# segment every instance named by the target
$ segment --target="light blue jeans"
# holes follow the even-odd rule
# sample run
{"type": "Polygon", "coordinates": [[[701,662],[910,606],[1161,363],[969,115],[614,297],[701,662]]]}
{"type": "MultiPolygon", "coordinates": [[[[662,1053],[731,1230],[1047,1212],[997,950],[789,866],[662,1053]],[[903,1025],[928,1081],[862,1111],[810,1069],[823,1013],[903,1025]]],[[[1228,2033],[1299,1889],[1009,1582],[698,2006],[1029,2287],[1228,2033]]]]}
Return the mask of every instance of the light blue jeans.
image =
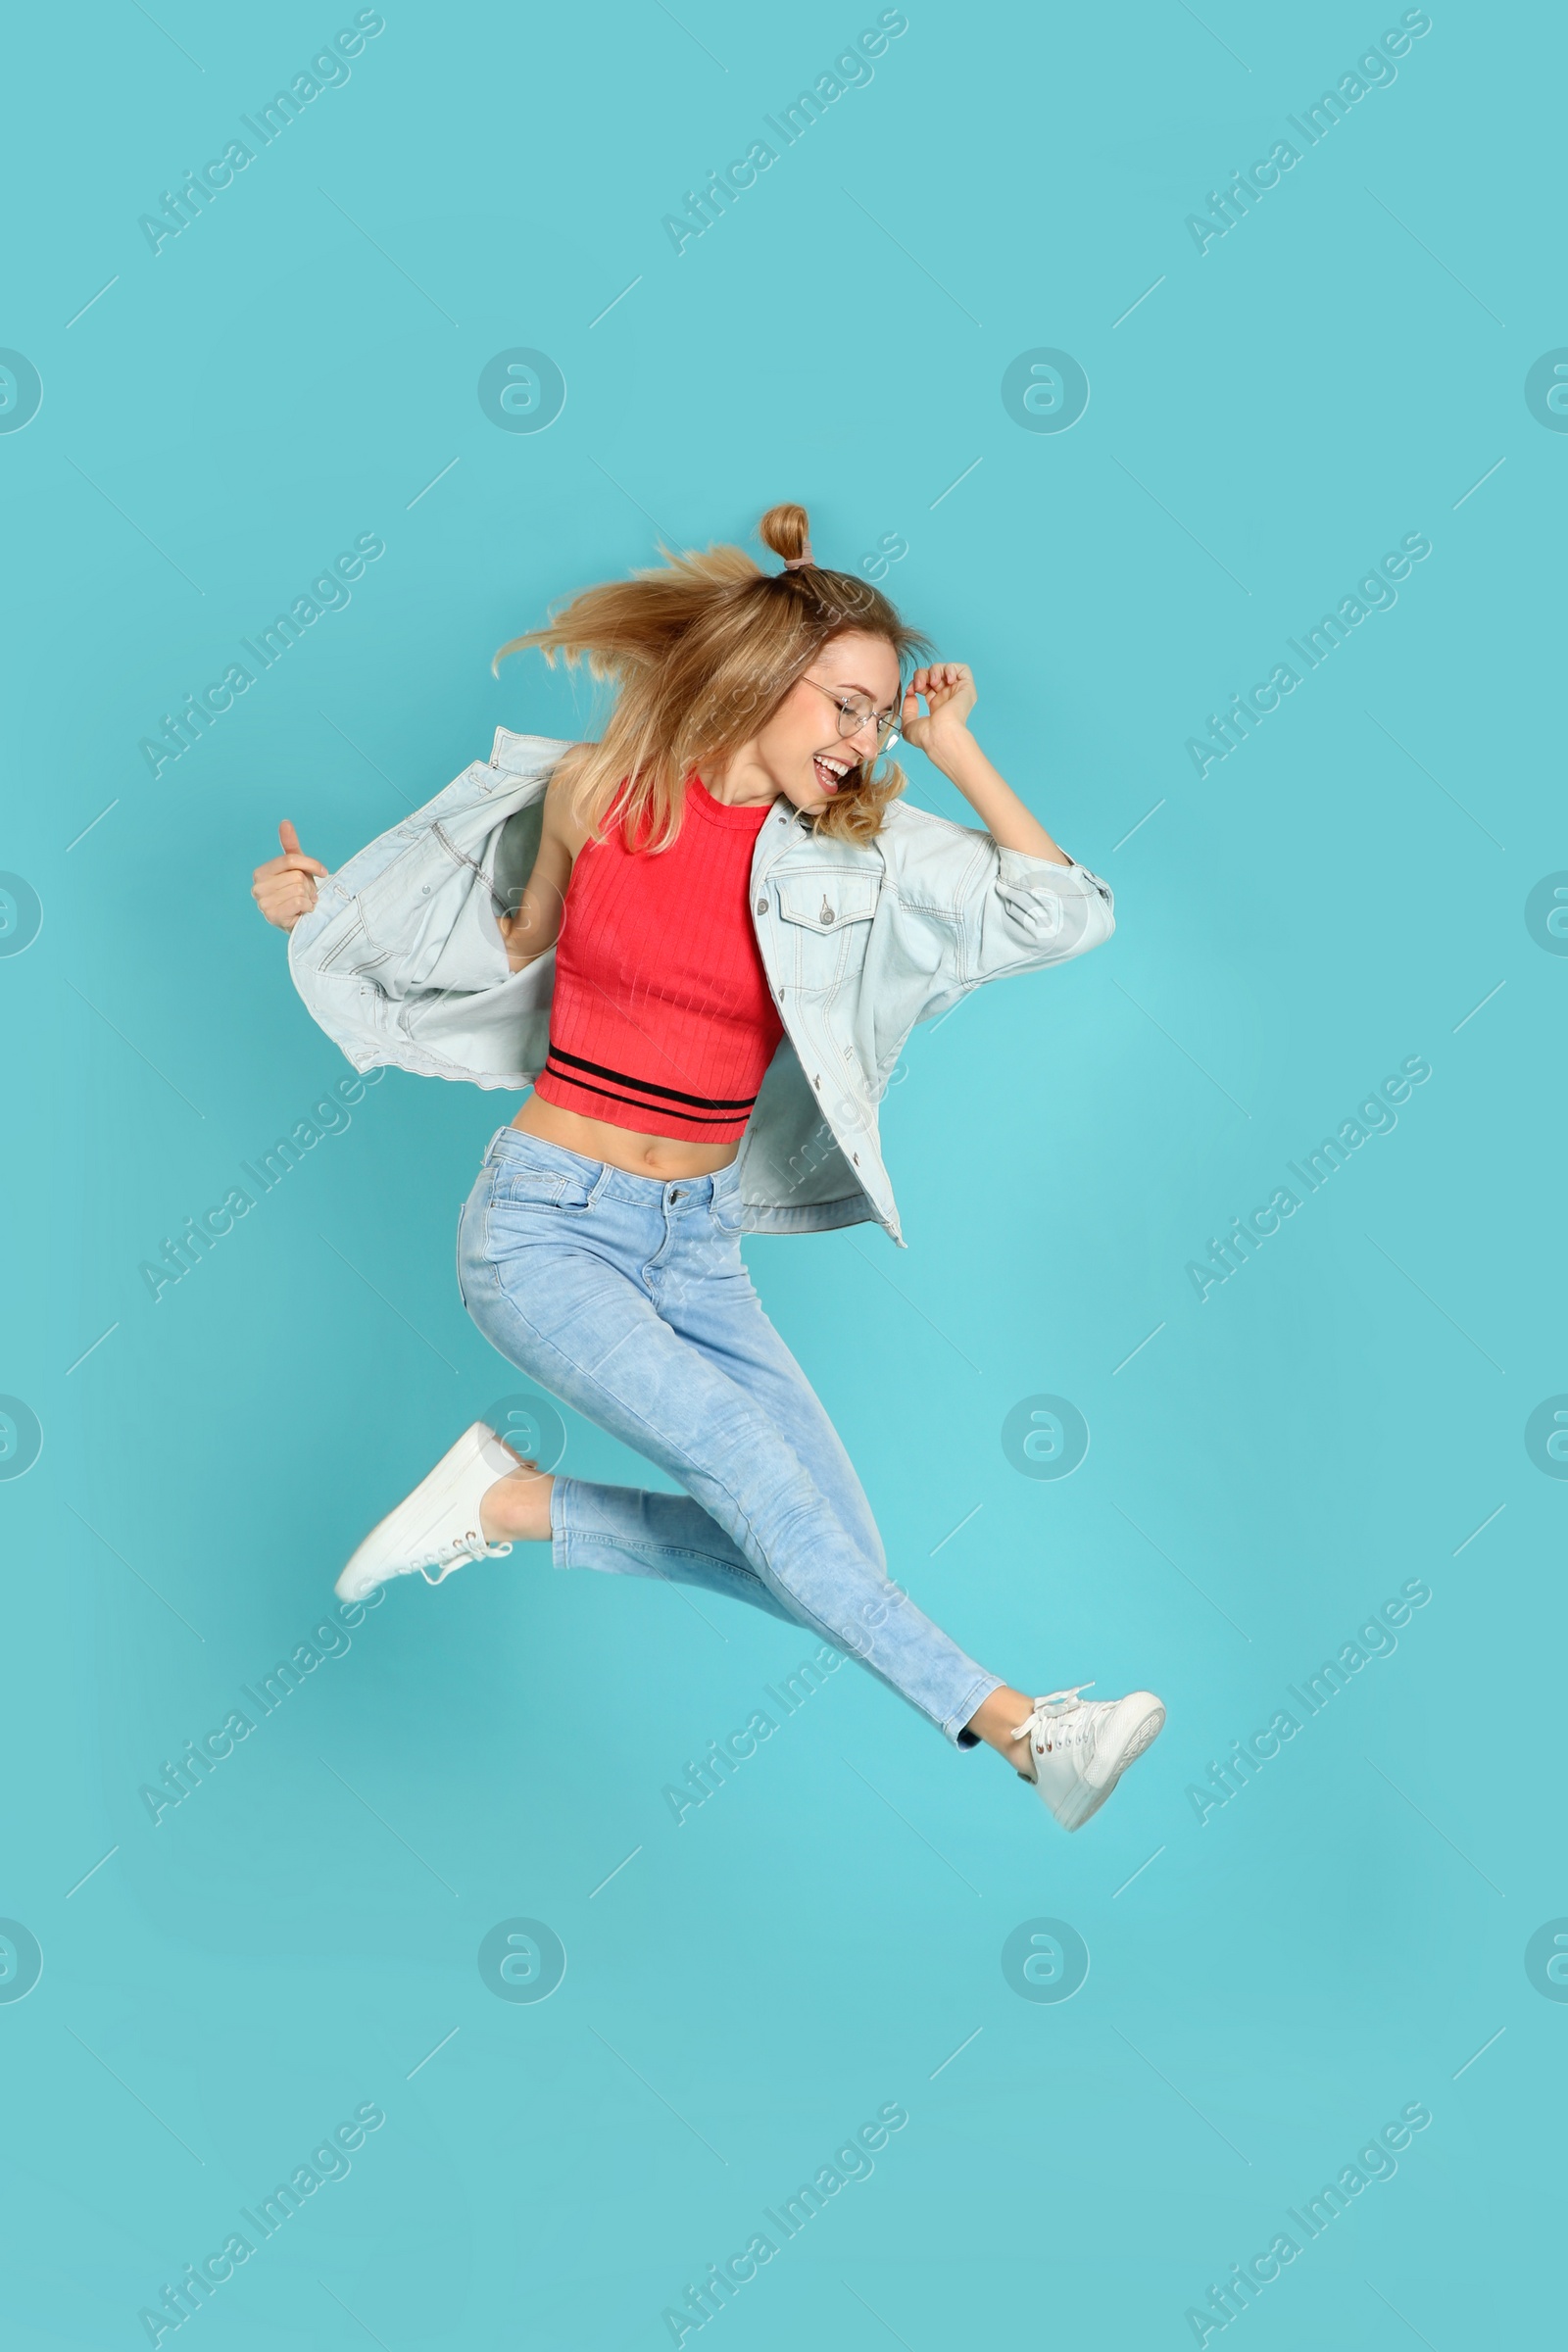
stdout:
{"type": "Polygon", "coordinates": [[[959,1648],[891,1581],[870,1507],[840,1439],[794,1358],[766,1318],[741,1257],[736,1164],[710,1177],[665,1181],[621,1171],[508,1126],[494,1135],[459,1225],[459,1284],[467,1312],[496,1349],[555,1396],[652,1461],[686,1491],[674,1495],[556,1476],[552,1499],[553,1562],[667,1579],[731,1595],[809,1630],[866,1665],[958,1744],[975,1744],[964,1726],[999,1681],[959,1648]]]}

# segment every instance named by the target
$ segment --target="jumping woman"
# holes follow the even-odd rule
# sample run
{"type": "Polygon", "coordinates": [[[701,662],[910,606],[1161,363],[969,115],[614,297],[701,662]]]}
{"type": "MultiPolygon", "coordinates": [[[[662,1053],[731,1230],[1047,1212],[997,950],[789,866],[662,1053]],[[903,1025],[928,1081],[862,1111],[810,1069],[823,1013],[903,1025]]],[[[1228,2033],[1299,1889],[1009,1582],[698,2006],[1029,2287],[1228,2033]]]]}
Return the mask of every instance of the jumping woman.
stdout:
{"type": "Polygon", "coordinates": [[[1066,960],[1110,936],[1111,890],[1062,852],[984,756],[967,724],[977,692],[964,664],[909,665],[928,649],[869,582],[813,563],[804,509],[785,504],[763,516],[759,536],[784,563],[774,574],[726,546],[583,592],[503,652],[534,648],[612,682],[616,696],[602,741],[568,744],[498,730],[492,756],[332,875],[280,825],[283,854],[257,868],[252,892],[267,920],[290,932],[290,970],[311,1011],[361,1070],[381,1064],[532,1094],[490,1143],[458,1231],[458,1281],[468,1313],[494,1347],[532,1380],[658,1466],[683,1493],[646,1492],[550,1474],[476,1422],[355,1551],[336,1586],[350,1599],[417,1569],[431,1582],[520,1542],[550,1542],[555,1563],[670,1579],[749,1601],[858,1658],[958,1745],[994,1747],[1070,1831],[1087,1821],[1163,1726],[1164,1706],[1150,1692],[1089,1702],[1081,1686],[1034,1699],[972,1659],[891,1581],[869,1503],[827,1414],[764,1313],[740,1256],[742,1232],[808,1232],[876,1220],[904,1247],[879,1149],[876,1108],[910,1032],[987,980],[1066,960]],[[911,808],[884,751],[898,733],[924,753],[976,811],[975,829],[911,808]]]}

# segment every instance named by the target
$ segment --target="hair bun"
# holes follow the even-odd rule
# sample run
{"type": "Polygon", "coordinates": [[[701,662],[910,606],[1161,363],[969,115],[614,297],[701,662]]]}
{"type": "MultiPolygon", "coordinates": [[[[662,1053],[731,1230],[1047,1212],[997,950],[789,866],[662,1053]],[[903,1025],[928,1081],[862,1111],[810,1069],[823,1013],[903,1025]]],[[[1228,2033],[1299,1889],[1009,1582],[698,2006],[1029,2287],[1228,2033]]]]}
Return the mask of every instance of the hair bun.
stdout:
{"type": "Polygon", "coordinates": [[[781,504],[767,510],[757,528],[760,541],[789,564],[797,564],[809,560],[810,552],[808,516],[805,508],[797,504],[781,504]]]}

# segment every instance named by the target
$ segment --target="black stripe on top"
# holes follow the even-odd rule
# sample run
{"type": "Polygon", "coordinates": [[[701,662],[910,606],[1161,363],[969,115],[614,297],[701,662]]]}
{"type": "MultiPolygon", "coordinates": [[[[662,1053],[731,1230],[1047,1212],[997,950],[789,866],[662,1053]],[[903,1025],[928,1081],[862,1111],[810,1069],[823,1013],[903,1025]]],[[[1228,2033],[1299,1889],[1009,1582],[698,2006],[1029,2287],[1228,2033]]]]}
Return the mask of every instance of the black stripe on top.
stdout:
{"type": "MultiPolygon", "coordinates": [[[[551,1071],[547,1062],[546,1071],[564,1085],[650,1113],[656,1111],[663,1118],[674,1118],[684,1124],[702,1125],[712,1124],[724,1127],[739,1127],[745,1123],[737,1111],[716,1111],[706,1114],[683,1113],[664,1104],[655,1104],[594,1085],[565,1071],[551,1071]]],[[[728,1137],[714,1140],[733,1140],[728,1137]]]]}
{"type": "Polygon", "coordinates": [[[634,1089],[641,1094],[697,1105],[714,1113],[746,1111],[753,1107],[758,1097],[735,1099],[708,1098],[656,1085],[568,1054],[551,1042],[548,1060],[570,1067],[558,1069],[556,1075],[571,1082],[571,1070],[581,1070],[634,1089]]]}

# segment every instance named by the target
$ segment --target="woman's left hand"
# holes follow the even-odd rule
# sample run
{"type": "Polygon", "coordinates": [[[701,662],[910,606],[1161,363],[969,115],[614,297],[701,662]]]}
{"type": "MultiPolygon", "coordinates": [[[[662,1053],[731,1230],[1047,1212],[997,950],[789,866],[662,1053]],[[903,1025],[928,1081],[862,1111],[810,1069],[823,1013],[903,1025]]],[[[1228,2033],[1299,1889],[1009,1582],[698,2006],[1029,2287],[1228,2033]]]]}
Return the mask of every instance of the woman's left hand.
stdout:
{"type": "Polygon", "coordinates": [[[977,692],[969,666],[959,663],[938,663],[916,670],[906,693],[900,723],[903,738],[940,764],[944,747],[968,736],[967,720],[977,702],[977,692]],[[927,712],[921,716],[917,698],[925,698],[927,712]]]}

